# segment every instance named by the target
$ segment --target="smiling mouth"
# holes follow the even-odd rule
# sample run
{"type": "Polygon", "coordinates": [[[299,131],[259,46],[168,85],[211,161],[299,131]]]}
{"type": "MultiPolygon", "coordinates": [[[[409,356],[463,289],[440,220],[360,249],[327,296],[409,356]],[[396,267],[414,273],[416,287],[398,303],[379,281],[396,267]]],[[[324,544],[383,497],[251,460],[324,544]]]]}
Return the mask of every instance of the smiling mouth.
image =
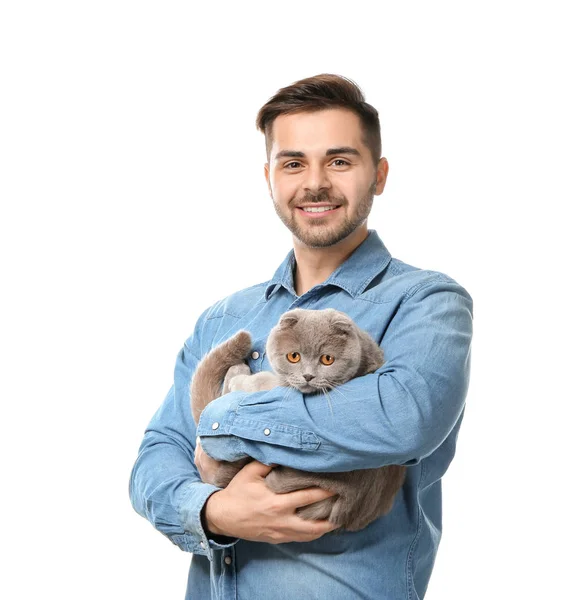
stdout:
{"type": "Polygon", "coordinates": [[[313,217],[319,217],[328,215],[334,212],[341,207],[338,205],[324,205],[320,206],[300,206],[296,208],[306,216],[313,217]]]}

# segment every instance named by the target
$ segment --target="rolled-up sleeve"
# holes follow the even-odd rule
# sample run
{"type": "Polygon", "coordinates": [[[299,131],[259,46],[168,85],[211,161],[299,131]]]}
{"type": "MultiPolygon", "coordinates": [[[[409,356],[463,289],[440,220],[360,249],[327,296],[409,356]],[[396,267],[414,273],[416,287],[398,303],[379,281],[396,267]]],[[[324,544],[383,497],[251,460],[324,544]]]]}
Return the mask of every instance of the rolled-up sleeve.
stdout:
{"type": "Polygon", "coordinates": [[[184,551],[212,556],[211,549],[225,548],[236,543],[237,539],[224,537],[223,544],[207,537],[201,521],[201,512],[208,498],[220,488],[202,482],[194,462],[196,429],[191,412],[189,397],[189,382],[199,360],[194,351],[199,325],[197,325],[194,335],[189,339],[177,356],[174,373],[174,383],[161,406],[149,423],[130,477],[129,490],[132,505],[137,512],[148,520],[154,527],[184,551]]]}
{"type": "Polygon", "coordinates": [[[473,301],[467,291],[453,280],[440,279],[416,286],[407,292],[399,308],[389,323],[381,343],[387,362],[375,373],[354,379],[324,395],[304,395],[294,390],[283,388],[249,394],[236,392],[217,399],[202,414],[198,431],[203,449],[215,459],[233,460],[248,455],[267,464],[274,463],[310,471],[341,471],[379,467],[388,464],[415,465],[442,444],[459,421],[464,409],[469,383],[473,326],[473,301]]]}

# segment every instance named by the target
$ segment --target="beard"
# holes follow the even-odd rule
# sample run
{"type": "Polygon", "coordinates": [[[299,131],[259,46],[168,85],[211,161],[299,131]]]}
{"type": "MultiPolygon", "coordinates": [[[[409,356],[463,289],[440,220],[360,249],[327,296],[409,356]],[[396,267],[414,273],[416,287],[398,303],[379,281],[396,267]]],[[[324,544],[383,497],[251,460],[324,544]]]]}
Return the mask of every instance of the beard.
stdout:
{"type": "Polygon", "coordinates": [[[297,222],[295,216],[296,207],[302,204],[323,202],[342,207],[349,203],[344,196],[337,197],[331,196],[325,191],[315,195],[307,192],[301,199],[294,198],[288,205],[289,212],[281,210],[276,202],[273,202],[275,211],[283,223],[300,242],[311,248],[323,248],[335,245],[346,238],[365,222],[371,210],[376,187],[376,181],[374,181],[365,196],[361,198],[352,214],[346,215],[343,221],[335,224],[324,223],[330,216],[323,219],[310,219],[303,225],[297,222]]]}

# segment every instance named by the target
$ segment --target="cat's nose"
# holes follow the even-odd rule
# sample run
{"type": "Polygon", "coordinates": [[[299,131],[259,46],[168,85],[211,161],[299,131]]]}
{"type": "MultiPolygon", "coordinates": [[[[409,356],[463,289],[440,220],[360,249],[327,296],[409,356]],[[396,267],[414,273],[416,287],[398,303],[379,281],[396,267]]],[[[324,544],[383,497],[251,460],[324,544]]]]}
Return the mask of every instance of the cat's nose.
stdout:
{"type": "Polygon", "coordinates": [[[308,382],[314,378],[315,376],[311,374],[304,374],[303,376],[306,381],[308,382]]]}

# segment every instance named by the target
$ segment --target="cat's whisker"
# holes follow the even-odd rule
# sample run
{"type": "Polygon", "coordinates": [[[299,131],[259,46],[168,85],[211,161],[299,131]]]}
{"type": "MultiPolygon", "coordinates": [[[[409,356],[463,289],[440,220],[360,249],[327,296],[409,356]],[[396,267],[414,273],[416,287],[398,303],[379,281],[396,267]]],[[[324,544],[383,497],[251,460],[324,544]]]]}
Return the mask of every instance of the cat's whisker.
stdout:
{"type": "Polygon", "coordinates": [[[287,386],[286,389],[285,393],[283,394],[281,402],[287,402],[288,398],[293,392],[294,387],[293,389],[291,386],[287,386]]]}
{"type": "Polygon", "coordinates": [[[335,392],[339,394],[347,401],[348,399],[346,395],[339,389],[335,386],[329,383],[331,386],[331,391],[335,392]]]}
{"type": "Polygon", "coordinates": [[[329,392],[327,387],[324,387],[320,389],[326,397],[328,404],[330,409],[331,415],[334,415],[330,398],[329,392]]]}

